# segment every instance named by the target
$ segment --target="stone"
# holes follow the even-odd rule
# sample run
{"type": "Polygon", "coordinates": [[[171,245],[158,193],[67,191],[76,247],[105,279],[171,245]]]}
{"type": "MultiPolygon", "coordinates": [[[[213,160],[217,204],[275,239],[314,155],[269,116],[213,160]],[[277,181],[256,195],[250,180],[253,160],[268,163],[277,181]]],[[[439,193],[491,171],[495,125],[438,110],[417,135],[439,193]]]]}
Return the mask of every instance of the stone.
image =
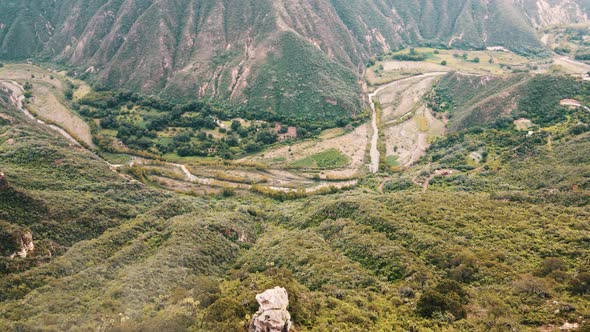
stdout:
{"type": "Polygon", "coordinates": [[[276,287],[257,295],[256,299],[260,306],[259,309],[253,317],[250,327],[250,332],[288,332],[292,326],[290,313],[286,310],[289,304],[288,295],[286,288],[276,287]]]}
{"type": "Polygon", "coordinates": [[[561,331],[566,331],[578,329],[579,325],[578,323],[573,323],[565,322],[560,328],[561,331]]]}
{"type": "Polygon", "coordinates": [[[18,250],[9,257],[12,258],[19,257],[22,258],[26,258],[28,254],[34,250],[34,244],[32,234],[29,230],[24,232],[19,232],[15,234],[15,242],[18,250]]]}

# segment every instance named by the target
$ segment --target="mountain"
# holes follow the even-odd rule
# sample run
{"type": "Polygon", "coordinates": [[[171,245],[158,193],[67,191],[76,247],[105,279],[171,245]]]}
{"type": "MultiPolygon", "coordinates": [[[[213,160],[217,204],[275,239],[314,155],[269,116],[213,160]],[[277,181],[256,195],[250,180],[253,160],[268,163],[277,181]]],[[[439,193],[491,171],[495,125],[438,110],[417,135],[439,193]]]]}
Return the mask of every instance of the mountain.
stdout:
{"type": "Polygon", "coordinates": [[[291,331],[590,331],[590,65],[582,61],[589,50],[589,0],[0,0],[0,331],[256,331],[251,324],[253,318],[291,317],[291,331]],[[256,295],[277,286],[286,289],[290,305],[274,300],[256,295]],[[370,87],[371,121],[362,111],[370,87]],[[552,50],[569,49],[556,56],[540,42],[540,34],[552,50]]]}
{"type": "Polygon", "coordinates": [[[213,0],[75,0],[53,1],[31,0],[2,0],[0,18],[0,59],[34,58],[60,62],[78,68],[79,75],[86,72],[107,85],[172,98],[213,97],[281,113],[314,118],[330,117],[336,114],[359,114],[361,90],[358,79],[369,57],[410,45],[427,44],[441,47],[480,48],[488,46],[502,46],[523,53],[543,51],[534,29],[557,23],[568,23],[588,20],[589,1],[505,0],[427,1],[341,0],[280,0],[217,1],[213,0]]]}

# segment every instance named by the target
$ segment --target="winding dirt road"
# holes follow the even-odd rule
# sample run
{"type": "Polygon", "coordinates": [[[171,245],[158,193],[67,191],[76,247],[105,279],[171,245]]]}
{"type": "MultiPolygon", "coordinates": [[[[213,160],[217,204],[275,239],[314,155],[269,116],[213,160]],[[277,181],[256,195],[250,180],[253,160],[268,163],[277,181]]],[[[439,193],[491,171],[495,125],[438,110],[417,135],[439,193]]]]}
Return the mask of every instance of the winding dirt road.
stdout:
{"type": "MultiPolygon", "coordinates": [[[[149,165],[153,160],[144,158],[134,157],[129,164],[112,164],[91,150],[87,149],[65,130],[53,124],[49,124],[38,118],[24,107],[23,101],[24,99],[24,88],[17,82],[6,80],[0,80],[0,85],[9,90],[11,94],[10,98],[15,106],[30,119],[55,131],[74,144],[88,152],[94,157],[108,165],[111,170],[122,176],[125,176],[118,172],[118,169],[126,166],[145,165],[149,165]]],[[[210,186],[217,182],[221,183],[225,186],[232,187],[238,189],[251,189],[253,185],[223,181],[219,181],[213,178],[204,177],[200,177],[191,173],[187,166],[183,164],[158,161],[165,166],[170,166],[180,169],[185,176],[186,182],[210,186]]],[[[353,186],[357,184],[358,180],[350,180],[346,181],[320,181],[314,186],[303,189],[305,192],[311,194],[324,188],[333,186],[340,189],[353,186]]],[[[289,187],[271,186],[269,189],[287,193],[301,190],[289,187]]]]}

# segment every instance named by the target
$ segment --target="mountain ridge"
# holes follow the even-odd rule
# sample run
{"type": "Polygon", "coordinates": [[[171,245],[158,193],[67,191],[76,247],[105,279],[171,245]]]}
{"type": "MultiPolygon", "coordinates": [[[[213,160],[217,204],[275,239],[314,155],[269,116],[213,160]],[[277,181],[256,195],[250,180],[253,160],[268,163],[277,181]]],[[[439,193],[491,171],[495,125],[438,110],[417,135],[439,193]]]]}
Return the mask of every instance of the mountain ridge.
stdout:
{"type": "Polygon", "coordinates": [[[359,112],[360,104],[352,105],[343,95],[353,95],[359,100],[361,93],[358,83],[342,76],[361,75],[366,61],[372,56],[410,45],[431,44],[441,47],[482,48],[489,46],[502,46],[520,52],[538,52],[544,49],[536,35],[535,29],[557,21],[569,23],[588,20],[589,2],[531,0],[519,1],[500,0],[491,2],[480,0],[463,1],[460,7],[450,1],[365,1],[317,0],[312,2],[292,0],[275,1],[261,0],[240,1],[182,0],[145,1],[129,0],[110,0],[24,1],[4,0],[1,5],[6,9],[0,16],[0,58],[9,59],[33,58],[68,64],[76,68],[79,75],[87,72],[98,81],[110,86],[174,98],[205,98],[226,99],[264,109],[269,108],[285,113],[297,112],[298,101],[282,91],[282,83],[299,84],[292,76],[309,66],[315,66],[327,77],[317,85],[317,77],[303,77],[304,83],[312,87],[325,86],[322,91],[314,92],[313,103],[304,105],[309,109],[322,110],[335,101],[345,106],[336,106],[340,113],[354,114],[359,112]],[[285,38],[302,41],[316,49],[315,64],[308,60],[308,51],[301,49],[296,52],[302,59],[300,66],[281,68],[285,76],[271,79],[270,85],[261,87],[269,91],[275,90],[274,96],[261,97],[247,92],[261,82],[269,83],[269,56],[286,54],[285,38]],[[334,63],[344,67],[337,70],[334,63]]]}

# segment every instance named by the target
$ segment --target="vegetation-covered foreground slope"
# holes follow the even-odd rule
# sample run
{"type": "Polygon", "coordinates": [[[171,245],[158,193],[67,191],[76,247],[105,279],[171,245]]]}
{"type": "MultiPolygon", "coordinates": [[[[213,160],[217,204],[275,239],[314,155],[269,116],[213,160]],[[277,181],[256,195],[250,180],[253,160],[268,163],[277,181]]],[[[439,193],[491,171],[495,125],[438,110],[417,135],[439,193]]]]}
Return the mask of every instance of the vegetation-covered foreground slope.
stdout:
{"type": "Polygon", "coordinates": [[[365,178],[357,188],[343,193],[282,202],[243,192],[231,197],[194,197],[160,192],[119,176],[99,160],[25,118],[9,106],[5,93],[0,120],[0,164],[10,186],[0,189],[3,237],[9,238],[15,228],[30,228],[39,246],[28,258],[3,259],[4,269],[0,273],[0,330],[242,331],[257,308],[255,295],[265,289],[279,285],[287,288],[291,302],[289,308],[297,331],[491,331],[554,329],[567,322],[584,323],[590,311],[588,169],[588,119],[583,108],[569,109],[557,106],[562,93],[578,86],[575,97],[586,103],[587,87],[569,79],[540,76],[521,87],[516,115],[534,118],[540,135],[529,139],[509,124],[492,123],[469,127],[435,143],[418,165],[404,172],[365,178]],[[429,167],[461,168],[463,173],[443,178],[433,178],[427,192],[411,183],[428,174],[429,167]],[[479,167],[460,163],[482,146],[490,149],[479,167]],[[558,92],[541,99],[535,98],[549,86],[558,92]],[[384,195],[375,190],[385,180],[384,195]],[[542,133],[551,129],[553,139],[542,133]],[[563,112],[564,117],[545,116],[563,112]],[[18,202],[8,205],[4,197],[18,202]]]}
{"type": "Polygon", "coordinates": [[[447,47],[478,48],[501,46],[523,53],[537,52],[543,49],[534,29],[551,24],[585,21],[588,8],[587,1],[562,0],[558,1],[531,0],[515,3],[509,0],[489,1],[478,0],[460,1],[359,1],[326,0],[314,1],[284,0],[280,1],[260,0],[239,1],[193,0],[142,1],[134,0],[99,0],[34,1],[4,0],[0,2],[0,59],[36,58],[57,61],[75,67],[78,75],[90,75],[111,86],[127,88],[139,92],[159,94],[171,98],[211,97],[249,103],[254,107],[273,110],[280,113],[323,118],[336,112],[347,114],[359,113],[360,88],[355,79],[362,72],[367,58],[409,45],[424,44],[447,47]]]}

